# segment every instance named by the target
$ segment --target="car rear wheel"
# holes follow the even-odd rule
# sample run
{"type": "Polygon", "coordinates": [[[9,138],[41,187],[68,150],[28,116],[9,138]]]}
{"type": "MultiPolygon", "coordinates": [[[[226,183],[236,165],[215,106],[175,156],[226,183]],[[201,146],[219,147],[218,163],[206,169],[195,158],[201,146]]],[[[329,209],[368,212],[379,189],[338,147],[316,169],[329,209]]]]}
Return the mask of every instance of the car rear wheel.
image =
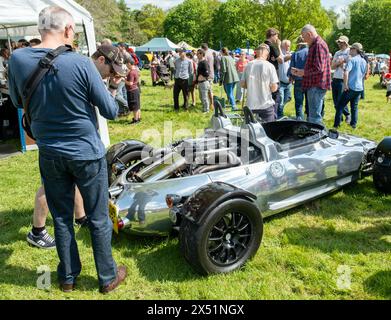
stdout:
{"type": "Polygon", "coordinates": [[[373,180],[375,187],[379,192],[387,194],[391,194],[391,168],[389,167],[380,166],[376,164],[374,165],[373,174],[373,180]]]}
{"type": "MultiPolygon", "coordinates": [[[[132,151],[125,154],[121,157],[116,160],[116,162],[122,164],[124,167],[126,169],[140,161],[142,156],[142,150],[135,150],[137,151],[132,151]]],[[[113,168],[108,168],[111,170],[109,174],[109,184],[111,184],[117,177],[119,175],[112,171],[113,168]]]]}
{"type": "Polygon", "coordinates": [[[211,211],[203,222],[199,224],[193,222],[185,218],[182,221],[179,234],[179,238],[181,251],[185,258],[196,271],[202,274],[225,273],[233,271],[243,266],[247,260],[253,257],[257,251],[260,245],[263,233],[263,224],[262,217],[257,207],[250,201],[242,199],[233,199],[218,205],[215,209],[211,211]]]}

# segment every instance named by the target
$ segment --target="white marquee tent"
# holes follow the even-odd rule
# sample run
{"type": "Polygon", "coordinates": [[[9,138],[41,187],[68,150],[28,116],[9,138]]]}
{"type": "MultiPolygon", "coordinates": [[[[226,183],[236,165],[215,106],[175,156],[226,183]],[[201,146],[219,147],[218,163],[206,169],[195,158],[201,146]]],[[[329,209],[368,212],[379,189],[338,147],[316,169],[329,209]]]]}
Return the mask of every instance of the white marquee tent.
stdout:
{"type": "MultiPolygon", "coordinates": [[[[84,32],[89,54],[90,55],[96,51],[96,42],[92,15],[84,8],[72,0],[0,0],[0,39],[20,38],[39,35],[37,25],[39,12],[44,8],[51,5],[56,5],[61,7],[71,13],[75,21],[76,27],[76,32],[84,32]]],[[[107,148],[110,143],[107,124],[105,119],[99,116],[99,129],[102,140],[107,148]]]]}

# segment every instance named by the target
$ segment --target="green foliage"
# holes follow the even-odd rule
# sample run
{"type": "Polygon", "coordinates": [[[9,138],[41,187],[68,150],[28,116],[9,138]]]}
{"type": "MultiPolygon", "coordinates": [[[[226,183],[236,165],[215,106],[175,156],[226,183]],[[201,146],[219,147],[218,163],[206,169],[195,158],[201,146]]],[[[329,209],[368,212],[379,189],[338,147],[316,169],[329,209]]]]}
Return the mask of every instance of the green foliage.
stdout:
{"type": "Polygon", "coordinates": [[[281,39],[288,39],[293,40],[298,37],[303,26],[309,23],[315,26],[318,32],[322,36],[324,36],[331,31],[332,24],[326,10],[321,5],[321,0],[265,0],[262,10],[264,11],[265,19],[268,27],[274,27],[279,30],[281,39]]]}
{"type": "Polygon", "coordinates": [[[218,49],[220,49],[220,41],[222,46],[222,47],[235,48],[245,48],[248,40],[251,47],[254,47],[258,45],[263,36],[264,31],[267,27],[263,18],[263,13],[262,8],[259,4],[259,1],[249,0],[229,0],[226,2],[221,4],[214,14],[212,27],[213,33],[213,42],[218,49]]]}
{"type": "Polygon", "coordinates": [[[88,0],[76,0],[77,4],[78,3],[87,9],[93,17],[96,36],[98,41],[104,38],[109,38],[113,40],[117,40],[121,38],[120,25],[119,23],[121,15],[121,11],[117,4],[115,0],[96,0],[92,1],[88,0]]]}
{"type": "MultiPolygon", "coordinates": [[[[390,213],[391,197],[378,194],[373,187],[371,178],[367,178],[338,192],[265,220],[263,242],[255,257],[242,269],[232,273],[202,277],[195,273],[181,255],[177,238],[135,237],[124,232],[112,238],[113,255],[118,265],[128,266],[128,276],[123,285],[111,294],[103,296],[98,291],[98,283],[92,251],[89,229],[76,229],[76,238],[83,267],[74,293],[63,293],[58,289],[56,271],[58,260],[56,250],[44,251],[28,246],[25,238],[31,227],[35,192],[40,184],[37,150],[0,160],[0,299],[36,300],[77,299],[119,299],[123,300],[186,299],[206,300],[219,299],[246,299],[334,300],[391,299],[391,217],[390,213]],[[39,290],[36,285],[38,275],[37,268],[42,265],[50,266],[52,284],[49,291],[39,290]],[[338,278],[343,275],[337,271],[340,265],[349,266],[351,272],[351,289],[337,289],[338,278]]],[[[211,114],[203,114],[199,99],[196,106],[188,111],[173,112],[172,91],[160,86],[152,87],[149,71],[142,71],[142,79],[148,84],[142,87],[141,100],[142,121],[136,125],[130,125],[132,115],[108,123],[111,140],[113,144],[126,139],[142,139],[147,129],[164,133],[164,121],[172,121],[173,131],[188,129],[194,134],[209,125],[211,114]]],[[[359,127],[354,131],[344,122],[341,130],[378,141],[391,134],[389,119],[390,109],[385,100],[385,90],[380,88],[378,77],[372,77],[366,83],[366,99],[359,102],[359,127]]],[[[326,123],[330,128],[333,124],[334,112],[331,92],[328,92],[325,104],[326,123]]],[[[291,116],[295,114],[293,100],[285,107],[286,115],[291,116]]],[[[167,140],[157,138],[154,146],[165,146],[171,139],[167,135],[167,140]]],[[[54,234],[52,219],[49,215],[46,225],[50,234],[54,234]]],[[[189,135],[183,131],[173,139],[189,135]]],[[[215,86],[214,91],[218,94],[220,88],[215,86]]]]}
{"type": "Polygon", "coordinates": [[[165,19],[165,12],[160,8],[156,6],[151,4],[147,4],[142,7],[141,10],[134,12],[135,19],[139,26],[142,32],[146,35],[149,40],[155,37],[159,37],[163,36],[163,23],[165,19]]]}
{"type": "Polygon", "coordinates": [[[128,42],[135,46],[140,45],[147,41],[147,37],[145,33],[141,30],[139,25],[135,19],[134,15],[128,7],[125,0],[119,0],[118,4],[118,8],[119,8],[121,12],[121,16],[119,20],[119,29],[121,36],[120,41],[128,42]]]}
{"type": "Polygon", "coordinates": [[[164,22],[164,35],[174,42],[177,43],[183,40],[191,45],[195,46],[199,45],[203,42],[208,42],[211,46],[212,35],[211,37],[212,16],[214,11],[218,8],[220,4],[218,0],[186,0],[169,11],[164,22]]]}
{"type": "Polygon", "coordinates": [[[366,52],[389,53],[391,49],[390,12],[391,14],[391,0],[358,0],[350,5],[351,28],[350,33],[351,43],[358,42],[362,43],[366,52]]]}

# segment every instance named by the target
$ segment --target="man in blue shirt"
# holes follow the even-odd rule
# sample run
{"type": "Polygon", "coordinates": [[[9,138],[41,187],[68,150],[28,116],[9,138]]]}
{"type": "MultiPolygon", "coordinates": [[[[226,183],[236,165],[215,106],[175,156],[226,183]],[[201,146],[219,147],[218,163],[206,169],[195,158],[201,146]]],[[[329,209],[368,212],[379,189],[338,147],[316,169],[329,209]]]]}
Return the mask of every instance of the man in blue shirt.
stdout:
{"type": "Polygon", "coordinates": [[[367,70],[367,62],[361,57],[361,53],[363,50],[363,46],[359,43],[355,43],[351,46],[350,53],[351,57],[348,61],[345,68],[344,75],[344,91],[338,103],[334,123],[334,128],[339,128],[341,121],[341,117],[344,109],[350,101],[351,111],[351,119],[350,126],[354,129],[356,128],[358,120],[358,103],[360,99],[363,89],[364,91],[363,83],[363,79],[365,78],[367,70]]]}
{"type": "MultiPolygon", "coordinates": [[[[39,166],[49,208],[53,217],[57,250],[60,261],[57,271],[61,289],[66,292],[72,291],[82,269],[73,226],[73,217],[75,184],[79,189],[83,199],[85,211],[88,218],[94,256],[101,292],[106,293],[117,287],[126,278],[126,268],[122,266],[117,268],[112,256],[111,246],[112,224],[108,215],[108,196],[107,165],[105,159],[105,149],[98,132],[96,115],[94,105],[98,108],[102,116],[109,119],[115,119],[118,109],[114,97],[116,93],[115,88],[109,93],[101,78],[111,78],[113,89],[119,83],[119,78],[114,78],[114,74],[123,68],[120,62],[121,56],[117,48],[101,50],[94,65],[91,59],[72,52],[66,52],[58,57],[51,68],[38,85],[30,101],[29,110],[32,132],[39,148],[39,166]]],[[[61,7],[51,6],[42,10],[39,15],[38,29],[42,37],[42,43],[34,48],[19,49],[12,55],[9,65],[9,83],[11,99],[15,105],[20,106],[20,100],[26,81],[41,59],[51,50],[63,45],[71,45],[74,38],[75,23],[71,15],[61,7]]]]}
{"type": "Polygon", "coordinates": [[[297,41],[298,50],[292,54],[291,62],[290,66],[288,70],[288,75],[294,82],[294,96],[295,100],[296,120],[304,120],[303,110],[304,100],[306,103],[306,110],[308,106],[306,94],[302,89],[302,83],[303,77],[295,76],[291,73],[292,68],[300,69],[304,69],[308,54],[308,49],[307,45],[304,41],[304,39],[300,36],[297,41]]]}

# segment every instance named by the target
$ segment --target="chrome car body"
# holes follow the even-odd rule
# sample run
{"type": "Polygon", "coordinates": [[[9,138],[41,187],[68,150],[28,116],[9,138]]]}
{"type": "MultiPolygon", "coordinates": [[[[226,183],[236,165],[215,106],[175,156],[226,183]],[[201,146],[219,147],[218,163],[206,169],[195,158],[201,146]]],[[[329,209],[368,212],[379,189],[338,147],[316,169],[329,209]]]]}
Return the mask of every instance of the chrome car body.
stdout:
{"type": "Polygon", "coordinates": [[[217,113],[211,118],[211,128],[205,130],[204,135],[197,139],[186,139],[156,152],[148,157],[124,170],[110,186],[111,215],[115,229],[125,228],[133,233],[140,234],[166,235],[174,228],[178,228],[180,218],[175,210],[169,210],[165,198],[170,194],[174,195],[182,202],[203,186],[220,181],[252,195],[262,217],[267,217],[325,195],[357,180],[364,174],[371,170],[371,161],[377,143],[366,139],[326,130],[323,126],[292,120],[285,120],[262,124],[254,119],[248,110],[240,125],[234,125],[228,116],[217,113]],[[216,163],[204,163],[205,158],[215,159],[216,153],[227,160],[216,163]],[[189,157],[185,151],[190,149],[194,152],[189,157]]]}

